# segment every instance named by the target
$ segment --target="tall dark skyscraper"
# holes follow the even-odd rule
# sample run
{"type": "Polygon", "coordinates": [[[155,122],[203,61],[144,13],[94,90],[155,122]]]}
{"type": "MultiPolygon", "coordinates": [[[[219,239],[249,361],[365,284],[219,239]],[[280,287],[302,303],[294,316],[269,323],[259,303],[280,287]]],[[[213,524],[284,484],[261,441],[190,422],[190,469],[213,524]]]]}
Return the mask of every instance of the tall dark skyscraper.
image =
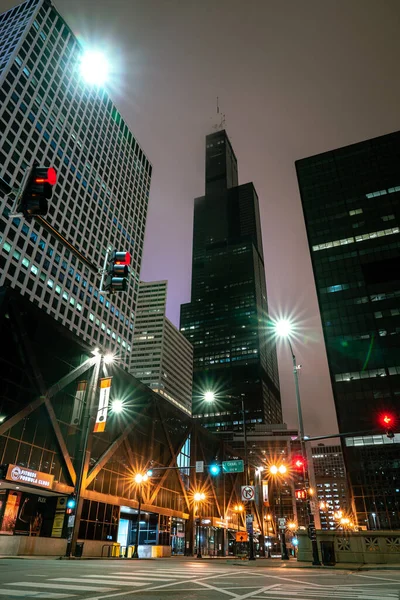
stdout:
{"type": "Polygon", "coordinates": [[[358,432],[344,440],[343,449],[359,525],[371,528],[400,528],[400,434],[395,434],[393,439],[387,438],[381,425],[382,434],[363,435],[364,431],[378,430],[384,413],[391,413],[400,426],[400,146],[400,132],[391,134],[297,161],[296,165],[319,303],[340,432],[358,432]]]}
{"type": "Polygon", "coordinates": [[[276,351],[272,338],[267,336],[268,309],[258,199],[253,183],[238,185],[237,160],[225,129],[206,136],[206,195],[195,199],[191,302],[181,306],[181,331],[194,346],[193,414],[201,416],[206,426],[222,431],[241,427],[240,403],[236,398],[245,398],[246,423],[280,423],[282,419],[276,351]],[[217,399],[213,404],[204,402],[205,391],[214,391],[217,399]]]}

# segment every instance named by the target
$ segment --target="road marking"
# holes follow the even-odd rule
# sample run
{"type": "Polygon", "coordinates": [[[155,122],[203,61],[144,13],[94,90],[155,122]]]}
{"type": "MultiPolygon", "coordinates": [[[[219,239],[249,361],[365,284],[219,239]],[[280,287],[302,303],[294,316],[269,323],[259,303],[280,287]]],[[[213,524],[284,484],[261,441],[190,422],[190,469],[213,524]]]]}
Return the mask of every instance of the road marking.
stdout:
{"type": "Polygon", "coordinates": [[[169,580],[183,578],[187,579],[191,575],[176,575],[174,574],[166,575],[158,573],[147,572],[132,572],[132,574],[127,574],[127,572],[113,572],[112,575],[116,575],[126,577],[144,577],[162,579],[167,581],[169,580]]]}
{"type": "Polygon", "coordinates": [[[361,577],[366,578],[377,580],[383,580],[387,582],[393,582],[399,584],[400,584],[400,579],[389,579],[385,577],[380,577],[364,575],[356,573],[353,573],[352,575],[357,577],[361,577]]]}
{"type": "MultiPolygon", "coordinates": [[[[92,587],[72,585],[61,584],[57,584],[57,589],[61,589],[81,591],[100,592],[110,592],[115,590],[115,588],[108,588],[92,587]]],[[[55,584],[27,582],[22,582],[18,583],[8,583],[4,585],[8,585],[26,587],[50,588],[54,589],[55,584]]]]}
{"type": "MultiPolygon", "coordinates": [[[[155,591],[161,589],[165,590],[167,588],[178,585],[180,583],[192,583],[194,579],[189,577],[185,581],[169,583],[157,586],[153,586],[146,589],[146,593],[151,591],[155,591]]],[[[126,592],[120,592],[113,594],[109,594],[93,597],[87,598],[84,600],[103,600],[106,598],[114,598],[120,596],[126,595],[128,593],[126,592]]],[[[231,572],[208,576],[203,576],[203,581],[206,580],[213,579],[216,577],[222,578],[231,576],[235,574],[243,573],[242,569],[241,571],[231,572]]],[[[134,594],[142,592],[142,594],[144,590],[133,590],[129,593],[134,594]]],[[[203,574],[206,575],[206,573],[203,574]]],[[[198,581],[195,582],[198,583],[198,581]]]]}
{"type": "MultiPolygon", "coordinates": [[[[93,578],[97,577],[107,579],[115,579],[116,576],[118,576],[118,579],[127,580],[144,580],[145,583],[154,583],[151,581],[152,577],[151,573],[150,575],[123,575],[116,573],[110,575],[84,575],[81,577],[88,578],[93,578]]],[[[155,581],[161,581],[168,582],[175,581],[175,579],[170,577],[169,578],[165,577],[157,577],[155,581]]]]}
{"type": "Polygon", "coordinates": [[[237,594],[233,593],[226,589],[211,585],[201,581],[197,581],[196,584],[212,590],[217,591],[226,595],[237,598],[237,594]]]}
{"type": "Polygon", "coordinates": [[[117,586],[133,586],[137,587],[146,585],[146,583],[144,582],[126,581],[114,579],[110,581],[103,581],[102,577],[108,577],[99,575],[99,579],[93,579],[98,576],[92,575],[87,576],[83,576],[91,579],[84,580],[79,578],[63,578],[49,579],[49,581],[60,582],[58,581],[67,582],[80,582],[84,584],[98,584],[102,585],[104,584],[117,586]]]}
{"type": "Polygon", "coordinates": [[[70,598],[76,595],[74,594],[64,594],[47,592],[43,592],[23,590],[10,590],[0,589],[0,595],[5,595],[9,597],[19,597],[28,598],[26,597],[39,598],[53,600],[64,598],[70,598]]]}

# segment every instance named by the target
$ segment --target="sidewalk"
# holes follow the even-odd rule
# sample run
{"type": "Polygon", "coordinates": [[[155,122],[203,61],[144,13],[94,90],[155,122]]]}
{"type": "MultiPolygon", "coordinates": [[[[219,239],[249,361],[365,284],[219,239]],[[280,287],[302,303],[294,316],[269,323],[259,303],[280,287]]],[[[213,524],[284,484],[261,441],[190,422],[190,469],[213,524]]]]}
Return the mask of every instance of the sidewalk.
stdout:
{"type": "MultiPolygon", "coordinates": [[[[201,559],[197,559],[194,557],[174,556],[167,558],[148,558],[138,559],[141,561],[173,561],[186,562],[196,560],[200,560],[209,562],[216,561],[231,565],[240,566],[247,568],[287,569],[332,570],[362,571],[377,570],[385,570],[400,571],[400,564],[378,564],[338,563],[333,566],[314,566],[306,562],[297,562],[296,558],[288,561],[283,561],[277,558],[272,559],[258,558],[254,561],[250,561],[246,559],[242,560],[235,557],[210,557],[206,556],[201,559]]],[[[93,557],[71,558],[56,556],[10,556],[0,555],[0,559],[29,560],[98,560],[129,561],[134,559],[128,559],[116,557],[110,558],[93,557]]]]}

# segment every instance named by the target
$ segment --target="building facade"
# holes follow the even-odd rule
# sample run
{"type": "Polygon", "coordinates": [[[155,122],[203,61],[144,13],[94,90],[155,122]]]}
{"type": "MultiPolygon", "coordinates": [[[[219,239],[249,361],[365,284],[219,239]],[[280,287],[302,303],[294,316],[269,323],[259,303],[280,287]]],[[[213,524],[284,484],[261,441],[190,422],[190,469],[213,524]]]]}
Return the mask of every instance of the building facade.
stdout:
{"type": "Polygon", "coordinates": [[[167,281],[156,282],[140,282],[136,316],[135,320],[131,368],[132,374],[154,391],[164,397],[191,416],[193,367],[193,347],[166,317],[167,281]]]}
{"type": "Polygon", "coordinates": [[[39,219],[10,218],[13,200],[0,195],[0,285],[10,285],[90,344],[105,347],[117,354],[123,366],[128,367],[133,335],[133,324],[137,297],[152,166],[104,88],[87,85],[80,76],[79,63],[83,51],[72,31],[49,0],[28,0],[22,4],[0,15],[0,177],[17,189],[25,171],[35,159],[42,165],[55,166],[58,178],[46,218],[51,228],[44,228],[39,219]],[[102,267],[107,246],[132,253],[131,274],[127,292],[110,298],[100,292],[98,269],[102,267]],[[70,244],[63,244],[50,232],[55,228],[70,244]]]}
{"type": "Polygon", "coordinates": [[[206,154],[205,195],[195,199],[194,214],[191,302],[181,306],[180,330],[194,347],[193,413],[201,416],[205,426],[221,431],[241,427],[241,398],[245,400],[246,424],[267,423],[279,423],[282,419],[276,352],[273,338],[267,335],[268,321],[268,309],[258,199],[253,183],[238,185],[237,160],[226,132],[222,130],[206,136],[206,154]],[[216,400],[213,404],[204,402],[205,391],[214,391],[216,400]]]}
{"type": "Polygon", "coordinates": [[[340,524],[340,514],[348,517],[352,517],[351,509],[349,499],[347,481],[342,449],[340,445],[326,446],[322,443],[317,446],[312,448],[312,457],[320,516],[321,529],[328,530],[335,530],[340,524]]]}
{"type": "Polygon", "coordinates": [[[295,162],[315,279],[340,432],[355,434],[345,439],[343,449],[358,526],[400,528],[400,434],[387,439],[381,418],[387,412],[399,416],[400,396],[400,171],[399,164],[400,133],[397,132],[295,162]]]}
{"type": "Polygon", "coordinates": [[[2,343],[0,347],[0,529],[0,554],[43,554],[60,556],[65,554],[68,532],[67,498],[78,491],[77,476],[83,466],[82,483],[76,510],[76,536],[84,545],[84,556],[101,556],[115,542],[120,542],[122,555],[134,543],[138,521],[140,521],[140,555],[155,546],[162,547],[164,555],[172,552],[193,554],[198,539],[195,535],[198,526],[203,553],[225,555],[234,537],[236,528],[234,505],[240,502],[240,487],[244,482],[242,473],[226,474],[213,478],[205,465],[241,457],[175,406],[121,368],[118,361],[105,365],[89,346],[14,290],[0,287],[0,327],[2,343]],[[99,408],[101,382],[111,378],[108,408],[101,429],[95,416],[99,408]],[[135,475],[152,469],[152,476],[139,488],[135,483],[135,475]],[[118,413],[112,410],[114,399],[123,400],[123,411],[118,413]],[[206,494],[201,508],[193,499],[197,491],[206,494]],[[196,473],[195,461],[204,461],[203,473],[196,473]],[[138,520],[139,493],[141,497],[141,512],[138,520]]]}

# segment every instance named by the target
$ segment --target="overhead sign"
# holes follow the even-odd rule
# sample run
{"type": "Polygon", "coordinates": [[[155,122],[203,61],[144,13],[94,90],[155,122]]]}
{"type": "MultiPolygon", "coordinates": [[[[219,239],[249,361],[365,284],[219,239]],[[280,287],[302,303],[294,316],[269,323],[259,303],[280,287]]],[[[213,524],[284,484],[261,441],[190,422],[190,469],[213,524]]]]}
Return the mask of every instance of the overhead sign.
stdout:
{"type": "Polygon", "coordinates": [[[242,501],[253,501],[255,497],[255,487],[253,486],[248,485],[246,486],[241,486],[241,497],[242,501]]]}
{"type": "Polygon", "coordinates": [[[244,472],[244,461],[242,460],[231,460],[229,461],[223,461],[222,464],[222,469],[224,473],[240,473],[244,472]]]}
{"type": "Polygon", "coordinates": [[[196,466],[195,464],[196,469],[196,473],[203,473],[204,471],[204,461],[196,461],[196,466]]]}
{"type": "Polygon", "coordinates": [[[245,532],[236,532],[236,542],[240,542],[238,543],[244,542],[248,542],[249,538],[247,531],[245,532]]]}
{"type": "Polygon", "coordinates": [[[24,483],[38,487],[49,489],[52,489],[53,484],[54,476],[49,474],[21,467],[17,465],[9,464],[5,479],[13,482],[20,483],[24,483]]]}

